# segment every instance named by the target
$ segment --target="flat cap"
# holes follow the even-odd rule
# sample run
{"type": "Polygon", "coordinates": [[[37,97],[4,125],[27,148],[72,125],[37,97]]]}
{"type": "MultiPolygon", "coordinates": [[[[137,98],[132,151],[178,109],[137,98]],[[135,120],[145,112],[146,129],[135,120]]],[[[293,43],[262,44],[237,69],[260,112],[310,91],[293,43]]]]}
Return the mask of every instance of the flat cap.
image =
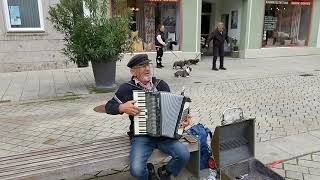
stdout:
{"type": "Polygon", "coordinates": [[[151,59],[150,61],[147,54],[138,54],[131,58],[127,65],[130,68],[134,67],[134,66],[147,64],[151,62],[151,59]]]}

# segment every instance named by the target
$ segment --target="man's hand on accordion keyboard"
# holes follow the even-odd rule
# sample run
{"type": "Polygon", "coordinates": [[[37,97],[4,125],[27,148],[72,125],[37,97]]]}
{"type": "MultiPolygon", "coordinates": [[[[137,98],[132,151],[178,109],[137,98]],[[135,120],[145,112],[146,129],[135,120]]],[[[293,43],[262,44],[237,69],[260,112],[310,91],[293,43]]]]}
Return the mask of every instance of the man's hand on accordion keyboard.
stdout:
{"type": "Polygon", "coordinates": [[[136,115],[140,112],[139,108],[134,105],[135,101],[128,101],[128,102],[121,104],[120,104],[119,108],[119,112],[121,113],[125,113],[129,115],[135,116],[136,115]]]}

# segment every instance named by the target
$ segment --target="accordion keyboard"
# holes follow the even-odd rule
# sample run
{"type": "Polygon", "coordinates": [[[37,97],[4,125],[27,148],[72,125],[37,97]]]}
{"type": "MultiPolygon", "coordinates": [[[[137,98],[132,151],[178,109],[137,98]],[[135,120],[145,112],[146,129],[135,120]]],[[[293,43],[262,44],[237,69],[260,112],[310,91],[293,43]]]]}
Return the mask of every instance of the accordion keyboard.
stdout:
{"type": "Polygon", "coordinates": [[[146,101],[145,92],[141,91],[143,92],[137,92],[133,93],[134,98],[132,98],[136,100],[135,104],[140,110],[140,111],[139,115],[134,118],[134,122],[135,126],[134,127],[134,131],[136,135],[140,135],[147,134],[147,114],[146,101]]]}

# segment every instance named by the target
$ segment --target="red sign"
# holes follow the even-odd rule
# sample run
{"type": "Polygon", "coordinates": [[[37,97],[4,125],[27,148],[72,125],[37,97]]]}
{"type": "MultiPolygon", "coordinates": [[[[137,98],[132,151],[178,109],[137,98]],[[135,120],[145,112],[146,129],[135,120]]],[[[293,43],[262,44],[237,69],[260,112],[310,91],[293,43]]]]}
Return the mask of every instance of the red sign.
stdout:
{"type": "Polygon", "coordinates": [[[310,6],[311,5],[313,0],[291,0],[290,3],[292,5],[297,5],[306,6],[310,6]]]}
{"type": "Polygon", "coordinates": [[[300,5],[309,6],[311,5],[313,0],[266,0],[266,4],[283,4],[285,5],[290,3],[292,5],[300,5]]]}
{"type": "Polygon", "coordinates": [[[305,5],[310,6],[311,4],[311,2],[298,2],[295,1],[291,2],[291,5],[305,5]]]}

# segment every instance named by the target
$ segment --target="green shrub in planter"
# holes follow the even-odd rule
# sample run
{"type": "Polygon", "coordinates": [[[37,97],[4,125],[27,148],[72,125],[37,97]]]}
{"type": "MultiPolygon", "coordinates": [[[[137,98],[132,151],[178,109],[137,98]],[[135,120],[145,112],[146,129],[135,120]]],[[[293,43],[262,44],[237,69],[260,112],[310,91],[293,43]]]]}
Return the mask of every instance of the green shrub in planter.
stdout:
{"type": "MultiPolygon", "coordinates": [[[[124,14],[120,16],[110,16],[109,0],[85,0],[81,1],[77,0],[60,0],[60,2],[54,6],[50,7],[49,12],[49,19],[53,24],[56,30],[64,34],[64,39],[65,45],[63,52],[70,60],[78,64],[87,64],[90,60],[92,64],[99,64],[103,63],[115,67],[115,61],[119,60],[125,52],[132,52],[130,38],[130,23],[132,14],[129,10],[124,14]],[[88,14],[84,14],[84,8],[87,10],[88,14]]],[[[107,78],[114,82],[115,70],[111,71],[107,78]]],[[[117,6],[118,1],[116,0],[113,6],[117,6]]],[[[95,69],[93,69],[95,77],[96,79],[95,69]]]]}

